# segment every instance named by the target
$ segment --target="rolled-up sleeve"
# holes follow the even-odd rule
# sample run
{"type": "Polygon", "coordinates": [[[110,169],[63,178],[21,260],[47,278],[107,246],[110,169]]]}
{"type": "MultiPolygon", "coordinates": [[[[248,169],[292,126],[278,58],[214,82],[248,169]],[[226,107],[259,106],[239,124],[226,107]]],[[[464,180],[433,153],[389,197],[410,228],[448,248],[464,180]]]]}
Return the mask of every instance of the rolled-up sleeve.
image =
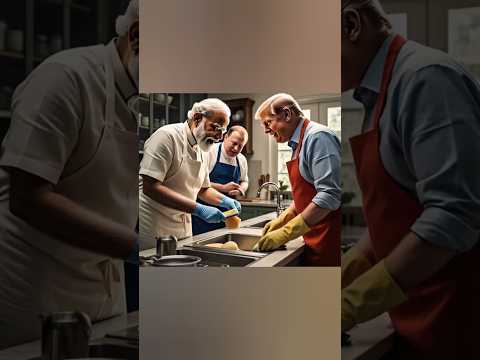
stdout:
{"type": "Polygon", "coordinates": [[[17,168],[40,177],[56,185],[60,178],[67,162],[78,141],[84,117],[81,105],[81,93],[77,85],[75,72],[64,65],[55,63],[43,64],[37,69],[17,88],[12,101],[12,118],[9,131],[2,145],[1,166],[17,168]]]}
{"type": "Polygon", "coordinates": [[[240,170],[240,185],[242,193],[242,195],[246,195],[249,186],[248,169],[248,164],[246,158],[241,154],[237,156],[239,157],[240,170]]]}
{"type": "Polygon", "coordinates": [[[174,139],[172,135],[166,132],[160,131],[156,131],[145,144],[144,149],[144,155],[140,164],[140,169],[139,174],[149,176],[161,182],[163,182],[172,166],[172,161],[175,156],[181,156],[181,154],[175,154],[175,150],[174,139]]]}
{"type": "Polygon", "coordinates": [[[418,198],[425,210],[411,227],[412,231],[425,241],[460,252],[467,251],[478,242],[480,231],[480,166],[478,166],[478,155],[480,151],[480,90],[474,83],[459,72],[444,66],[431,66],[420,71],[410,81],[406,90],[408,94],[402,104],[399,118],[406,157],[416,178],[415,188],[418,198]]]}
{"type": "Polygon", "coordinates": [[[335,210],[340,207],[341,199],[341,187],[340,183],[341,175],[341,167],[340,142],[334,135],[324,131],[318,131],[306,137],[304,148],[302,164],[300,170],[305,179],[313,184],[317,192],[312,201],[318,206],[326,209],[335,210]]]}

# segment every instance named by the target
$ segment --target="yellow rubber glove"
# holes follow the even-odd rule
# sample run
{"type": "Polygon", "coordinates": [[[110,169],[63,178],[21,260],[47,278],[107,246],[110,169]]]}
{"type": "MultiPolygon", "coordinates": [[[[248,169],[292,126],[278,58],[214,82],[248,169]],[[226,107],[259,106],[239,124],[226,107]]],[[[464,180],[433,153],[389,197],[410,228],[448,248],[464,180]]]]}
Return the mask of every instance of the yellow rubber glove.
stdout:
{"type": "Polygon", "coordinates": [[[295,210],[291,207],[290,207],[283,211],[278,218],[274,219],[266,224],[263,229],[262,233],[262,237],[263,236],[269,232],[277,229],[281,227],[287,223],[294,218],[297,214],[295,210]]]}
{"type": "Polygon", "coordinates": [[[268,233],[261,237],[257,244],[255,245],[254,250],[259,251],[271,251],[276,249],[283,245],[289,241],[303,235],[312,229],[308,226],[305,222],[302,215],[300,214],[288,222],[284,226],[272,231],[269,231],[268,233]]]}
{"type": "Polygon", "coordinates": [[[349,285],[353,281],[359,276],[372,267],[372,264],[360,249],[359,251],[355,245],[345,253],[341,258],[341,269],[342,273],[341,282],[341,287],[342,289],[349,285]]]}
{"type": "Polygon", "coordinates": [[[341,305],[342,331],[347,331],[355,325],[372,319],[385,312],[406,301],[407,297],[386,269],[384,260],[382,260],[354,281],[347,287],[342,290],[341,305]]]}

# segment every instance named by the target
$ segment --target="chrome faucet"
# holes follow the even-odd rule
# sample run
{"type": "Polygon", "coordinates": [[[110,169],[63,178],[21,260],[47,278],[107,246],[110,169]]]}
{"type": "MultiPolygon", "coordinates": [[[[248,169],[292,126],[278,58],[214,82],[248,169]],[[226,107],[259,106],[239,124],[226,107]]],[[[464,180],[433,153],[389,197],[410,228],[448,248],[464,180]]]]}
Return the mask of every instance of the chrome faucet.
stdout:
{"type": "Polygon", "coordinates": [[[279,216],[285,209],[286,208],[282,206],[282,204],[280,196],[280,189],[278,185],[276,183],[272,182],[264,182],[259,188],[257,192],[257,197],[260,197],[261,190],[265,187],[269,186],[273,186],[275,189],[277,197],[277,216],[279,216]]]}

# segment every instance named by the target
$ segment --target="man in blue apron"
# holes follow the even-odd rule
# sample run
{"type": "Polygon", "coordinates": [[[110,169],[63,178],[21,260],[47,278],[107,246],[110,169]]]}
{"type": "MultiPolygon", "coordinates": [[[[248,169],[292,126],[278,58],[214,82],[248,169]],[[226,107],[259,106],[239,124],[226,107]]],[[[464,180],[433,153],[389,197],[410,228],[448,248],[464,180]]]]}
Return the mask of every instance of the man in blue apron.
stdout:
{"type": "MultiPolygon", "coordinates": [[[[232,126],[226,134],[223,142],[215,145],[208,153],[209,172],[210,181],[212,187],[228,196],[233,197],[245,194],[248,188],[248,167],[246,158],[241,152],[248,140],[248,134],[245,128],[238,126],[232,126]]],[[[218,223],[208,223],[197,217],[192,217],[192,231],[194,236],[203,233],[221,228],[225,226],[224,222],[218,223]]],[[[218,207],[223,211],[229,210],[226,208],[218,207]]]]}

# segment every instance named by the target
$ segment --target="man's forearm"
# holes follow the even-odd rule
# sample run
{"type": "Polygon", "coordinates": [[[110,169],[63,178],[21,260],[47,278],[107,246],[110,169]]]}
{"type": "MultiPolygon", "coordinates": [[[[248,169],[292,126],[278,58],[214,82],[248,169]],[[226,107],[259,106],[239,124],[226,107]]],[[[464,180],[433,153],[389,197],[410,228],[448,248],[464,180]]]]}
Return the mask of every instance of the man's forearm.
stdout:
{"type": "Polygon", "coordinates": [[[221,201],[225,195],[211,187],[207,188],[204,188],[199,192],[198,197],[205,202],[212,205],[219,205],[221,201]]]}
{"type": "Polygon", "coordinates": [[[210,184],[212,188],[218,191],[219,192],[223,193],[224,191],[224,186],[223,184],[211,182],[210,184]]]}
{"type": "Polygon", "coordinates": [[[310,227],[312,227],[316,225],[322,221],[331,211],[332,210],[322,208],[316,205],[316,204],[312,202],[303,210],[302,215],[306,224],[310,227]]]}
{"type": "Polygon", "coordinates": [[[191,213],[195,207],[196,201],[188,198],[177,192],[165,186],[160,182],[147,176],[143,176],[143,193],[150,198],[155,201],[165,206],[178,210],[191,213]]]}
{"type": "Polygon", "coordinates": [[[43,232],[69,244],[90,251],[118,258],[125,258],[132,251],[137,235],[134,230],[104,217],[82,206],[60,194],[50,191],[44,191],[39,194],[32,194],[29,199],[22,202],[17,202],[13,212],[34,227],[43,232]]]}
{"type": "Polygon", "coordinates": [[[415,233],[409,232],[401,241],[393,251],[385,258],[385,265],[390,274],[397,282],[402,289],[406,291],[420,284],[430,278],[450,261],[456,255],[455,251],[437,246],[430,243],[417,237],[415,233]]]}

